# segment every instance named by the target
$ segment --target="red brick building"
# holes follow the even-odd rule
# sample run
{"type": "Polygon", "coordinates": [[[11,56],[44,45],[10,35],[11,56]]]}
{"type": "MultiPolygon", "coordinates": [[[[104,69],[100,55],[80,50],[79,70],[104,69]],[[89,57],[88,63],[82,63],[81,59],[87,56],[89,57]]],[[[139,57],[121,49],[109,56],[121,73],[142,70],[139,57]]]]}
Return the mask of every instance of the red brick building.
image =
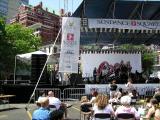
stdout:
{"type": "MultiPolygon", "coordinates": [[[[20,23],[25,26],[27,27],[29,26],[35,29],[35,33],[37,36],[37,34],[41,36],[43,44],[48,44],[53,43],[57,35],[60,28],[60,17],[53,12],[53,13],[48,12],[48,9],[44,10],[43,7],[42,9],[43,5],[41,1],[40,4],[36,6],[32,7],[32,6],[21,5],[19,9],[19,13],[10,21],[10,23],[14,23],[16,22],[20,23]]],[[[56,42],[60,43],[60,39],[56,42]]]]}

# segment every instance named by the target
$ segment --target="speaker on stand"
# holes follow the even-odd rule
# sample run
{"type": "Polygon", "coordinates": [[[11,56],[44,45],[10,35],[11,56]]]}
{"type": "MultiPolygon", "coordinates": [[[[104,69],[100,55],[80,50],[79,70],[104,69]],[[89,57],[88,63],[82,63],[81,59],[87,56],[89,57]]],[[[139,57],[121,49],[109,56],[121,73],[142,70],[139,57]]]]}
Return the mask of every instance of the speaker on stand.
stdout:
{"type": "MultiPolygon", "coordinates": [[[[31,84],[36,84],[39,78],[43,68],[47,59],[47,55],[45,54],[32,54],[31,63],[31,84]]],[[[47,79],[47,66],[46,66],[43,72],[42,76],[40,80],[40,84],[47,84],[48,80],[47,79]]]]}

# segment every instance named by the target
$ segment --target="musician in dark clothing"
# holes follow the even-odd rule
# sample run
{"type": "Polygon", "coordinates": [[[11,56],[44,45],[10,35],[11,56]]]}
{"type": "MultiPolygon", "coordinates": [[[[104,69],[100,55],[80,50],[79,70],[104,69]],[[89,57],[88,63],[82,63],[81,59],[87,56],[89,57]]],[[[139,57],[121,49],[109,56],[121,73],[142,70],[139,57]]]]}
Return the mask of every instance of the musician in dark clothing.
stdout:
{"type": "Polygon", "coordinates": [[[111,84],[109,84],[110,92],[110,98],[111,100],[114,96],[114,94],[115,94],[117,89],[116,80],[113,80],[111,84]]]}
{"type": "Polygon", "coordinates": [[[93,80],[95,85],[97,83],[96,79],[97,75],[97,71],[96,66],[93,71],[93,80]]]}
{"type": "Polygon", "coordinates": [[[126,83],[128,78],[128,69],[126,65],[124,64],[123,59],[120,64],[120,78],[122,83],[126,83]]]}

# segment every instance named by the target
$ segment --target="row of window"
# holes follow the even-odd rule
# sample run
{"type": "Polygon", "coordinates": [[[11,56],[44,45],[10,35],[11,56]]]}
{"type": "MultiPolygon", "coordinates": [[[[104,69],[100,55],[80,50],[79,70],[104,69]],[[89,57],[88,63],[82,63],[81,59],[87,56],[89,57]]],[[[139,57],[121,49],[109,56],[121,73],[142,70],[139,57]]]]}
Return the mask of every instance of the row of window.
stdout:
{"type": "Polygon", "coordinates": [[[8,6],[4,6],[0,4],[0,10],[7,11],[8,11],[8,6]]]}
{"type": "Polygon", "coordinates": [[[0,3],[1,4],[8,5],[8,0],[1,0],[0,3]]]}

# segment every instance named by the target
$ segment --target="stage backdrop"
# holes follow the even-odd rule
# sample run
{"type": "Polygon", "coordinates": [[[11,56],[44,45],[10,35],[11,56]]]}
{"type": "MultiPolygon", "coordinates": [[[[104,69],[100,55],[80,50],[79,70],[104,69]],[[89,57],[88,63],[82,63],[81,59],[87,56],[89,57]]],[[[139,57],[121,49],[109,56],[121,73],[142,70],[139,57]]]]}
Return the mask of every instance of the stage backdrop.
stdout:
{"type": "Polygon", "coordinates": [[[81,65],[82,73],[82,77],[92,77],[93,75],[93,71],[95,67],[98,68],[101,63],[105,61],[107,61],[110,65],[114,65],[116,63],[120,63],[123,59],[124,63],[125,63],[129,61],[132,68],[131,72],[135,73],[136,69],[139,73],[140,72],[142,71],[141,58],[141,53],[132,53],[134,54],[128,53],[115,53],[111,52],[113,53],[81,53],[81,65]]]}

